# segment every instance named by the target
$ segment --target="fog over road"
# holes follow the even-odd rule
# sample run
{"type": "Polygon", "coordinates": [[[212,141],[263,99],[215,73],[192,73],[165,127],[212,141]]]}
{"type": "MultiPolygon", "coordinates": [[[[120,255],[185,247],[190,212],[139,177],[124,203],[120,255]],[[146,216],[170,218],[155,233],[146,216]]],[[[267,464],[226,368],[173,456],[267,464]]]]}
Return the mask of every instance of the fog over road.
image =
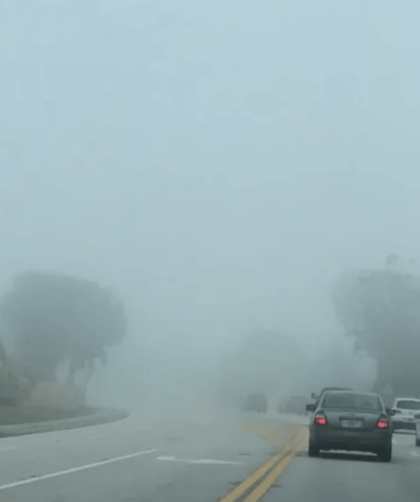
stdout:
{"type": "MultiPolygon", "coordinates": [[[[110,424],[81,429],[5,439],[0,441],[0,497],[3,502],[21,502],[27,500],[38,502],[132,502],[137,501],[170,502],[211,502],[222,499],[232,501],[250,502],[258,500],[256,486],[239,497],[226,495],[270,460],[280,447],[257,434],[276,439],[284,438],[281,450],[288,448],[285,431],[288,426],[274,417],[253,417],[255,433],[240,426],[241,418],[235,412],[200,410],[178,411],[172,408],[165,413],[135,413],[128,419],[110,424]]],[[[263,499],[267,502],[281,501],[290,502],[306,500],[312,502],[338,500],[345,502],[378,499],[387,502],[396,500],[413,501],[418,499],[419,489],[420,449],[415,448],[413,435],[396,434],[394,440],[394,458],[391,464],[381,464],[368,455],[324,455],[317,459],[307,458],[306,450],[298,453],[286,467],[280,466],[281,475],[263,499]]]]}

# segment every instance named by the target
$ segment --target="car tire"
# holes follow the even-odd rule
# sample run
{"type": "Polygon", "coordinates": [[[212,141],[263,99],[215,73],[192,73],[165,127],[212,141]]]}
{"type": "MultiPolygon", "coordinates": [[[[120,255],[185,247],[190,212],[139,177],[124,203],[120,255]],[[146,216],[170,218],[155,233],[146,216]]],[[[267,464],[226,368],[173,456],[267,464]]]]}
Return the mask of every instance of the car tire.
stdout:
{"type": "Polygon", "coordinates": [[[416,443],[415,441],[416,446],[420,446],[420,439],[418,438],[416,438],[416,443]]]}
{"type": "Polygon", "coordinates": [[[378,457],[381,462],[391,462],[392,456],[392,447],[387,447],[389,448],[385,448],[378,453],[378,457]]]}
{"type": "Polygon", "coordinates": [[[320,448],[312,443],[309,443],[308,452],[308,456],[311,457],[319,457],[320,452],[320,448]]]}

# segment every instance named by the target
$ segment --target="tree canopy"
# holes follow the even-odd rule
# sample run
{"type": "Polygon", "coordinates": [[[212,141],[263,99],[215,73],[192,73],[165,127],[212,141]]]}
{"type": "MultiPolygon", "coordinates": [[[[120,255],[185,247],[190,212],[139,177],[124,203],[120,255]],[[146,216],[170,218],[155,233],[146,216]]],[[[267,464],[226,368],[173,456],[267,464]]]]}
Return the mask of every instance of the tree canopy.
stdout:
{"type": "Polygon", "coordinates": [[[71,379],[77,369],[87,369],[92,373],[96,359],[106,362],[106,348],[121,343],[126,335],[127,321],[123,305],[113,292],[92,281],[52,273],[28,272],[16,277],[11,290],[4,296],[0,309],[1,315],[14,344],[15,350],[30,370],[32,379],[41,380],[54,380],[57,366],[68,359],[71,379]]]}
{"type": "Polygon", "coordinates": [[[295,338],[275,331],[267,330],[258,330],[244,334],[239,341],[238,345],[231,350],[224,359],[220,370],[222,394],[221,399],[231,401],[253,392],[264,392],[268,395],[279,396],[284,392],[289,391],[297,381],[305,356],[305,352],[295,338]],[[298,366],[295,361],[301,361],[298,366]]]}
{"type": "MultiPolygon", "coordinates": [[[[399,393],[410,393],[415,395],[419,393],[420,368],[420,277],[398,260],[397,255],[388,255],[385,267],[372,270],[350,272],[340,278],[333,289],[333,301],[336,313],[347,335],[354,339],[356,350],[365,352],[377,363],[377,379],[376,386],[378,391],[390,385],[399,393]]],[[[413,266],[414,262],[410,260],[409,267],[413,266]]]]}

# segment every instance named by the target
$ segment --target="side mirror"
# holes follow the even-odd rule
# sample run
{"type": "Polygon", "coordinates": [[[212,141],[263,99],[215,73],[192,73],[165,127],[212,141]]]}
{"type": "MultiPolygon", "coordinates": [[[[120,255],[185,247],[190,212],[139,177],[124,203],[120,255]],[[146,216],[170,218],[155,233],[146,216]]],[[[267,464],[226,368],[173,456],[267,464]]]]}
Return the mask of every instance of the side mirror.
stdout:
{"type": "Polygon", "coordinates": [[[312,392],[311,395],[311,399],[316,399],[316,393],[312,392]]]}
{"type": "Polygon", "coordinates": [[[306,407],[306,411],[311,411],[311,412],[315,411],[315,405],[313,404],[307,404],[306,407]]]}
{"type": "Polygon", "coordinates": [[[390,416],[394,416],[396,414],[396,410],[387,408],[386,410],[388,415],[390,416]]]}

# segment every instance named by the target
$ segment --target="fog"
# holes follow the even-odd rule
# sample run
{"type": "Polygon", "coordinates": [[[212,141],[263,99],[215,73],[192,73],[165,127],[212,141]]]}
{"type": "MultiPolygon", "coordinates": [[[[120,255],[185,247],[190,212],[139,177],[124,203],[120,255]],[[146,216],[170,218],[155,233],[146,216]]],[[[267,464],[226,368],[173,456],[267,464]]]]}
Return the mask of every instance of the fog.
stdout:
{"type": "MultiPolygon", "coordinates": [[[[282,347],[279,362],[257,385],[277,400],[285,393],[310,393],[315,387],[337,382],[368,388],[375,374],[371,361],[355,356],[334,315],[330,296],[333,281],[348,268],[373,266],[390,251],[414,257],[418,249],[418,130],[420,73],[415,63],[420,43],[415,22],[420,8],[413,0],[397,3],[386,0],[339,2],[219,0],[67,1],[16,0],[0,6],[0,139],[2,259],[0,263],[0,283],[5,289],[16,274],[29,269],[49,270],[89,278],[116,289],[125,304],[131,329],[124,345],[111,351],[108,366],[97,370],[89,390],[91,402],[133,408],[167,402],[217,400],[222,366],[242,345],[243,336],[262,330],[277,333],[282,347]]],[[[242,393],[246,367],[234,374],[242,393]]]]}

